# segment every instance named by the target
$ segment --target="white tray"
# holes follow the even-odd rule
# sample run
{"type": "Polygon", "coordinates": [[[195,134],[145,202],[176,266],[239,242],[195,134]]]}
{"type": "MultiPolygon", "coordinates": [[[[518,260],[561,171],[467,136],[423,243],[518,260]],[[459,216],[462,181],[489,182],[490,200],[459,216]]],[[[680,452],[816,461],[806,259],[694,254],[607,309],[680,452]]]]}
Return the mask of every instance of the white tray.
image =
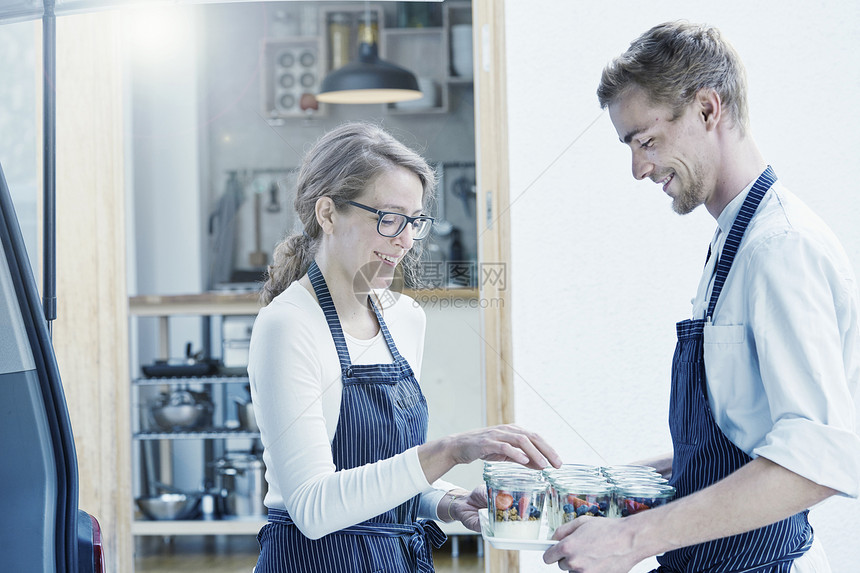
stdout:
{"type": "Polygon", "coordinates": [[[482,536],[486,540],[496,549],[507,550],[528,550],[545,551],[559,542],[557,540],[539,539],[528,539],[500,538],[493,536],[490,529],[488,513],[488,509],[480,509],[479,514],[482,536]]]}

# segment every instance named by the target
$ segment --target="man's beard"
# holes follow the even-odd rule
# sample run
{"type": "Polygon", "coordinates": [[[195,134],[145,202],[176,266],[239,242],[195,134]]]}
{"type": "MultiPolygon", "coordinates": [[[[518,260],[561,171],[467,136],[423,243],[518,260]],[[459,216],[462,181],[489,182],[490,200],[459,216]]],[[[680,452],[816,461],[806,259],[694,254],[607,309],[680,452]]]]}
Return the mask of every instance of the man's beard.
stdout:
{"type": "Polygon", "coordinates": [[[675,212],[680,215],[685,215],[690,213],[696,208],[704,203],[704,175],[701,168],[697,166],[692,173],[692,179],[686,187],[682,187],[681,191],[677,197],[673,198],[672,207],[675,212]]]}

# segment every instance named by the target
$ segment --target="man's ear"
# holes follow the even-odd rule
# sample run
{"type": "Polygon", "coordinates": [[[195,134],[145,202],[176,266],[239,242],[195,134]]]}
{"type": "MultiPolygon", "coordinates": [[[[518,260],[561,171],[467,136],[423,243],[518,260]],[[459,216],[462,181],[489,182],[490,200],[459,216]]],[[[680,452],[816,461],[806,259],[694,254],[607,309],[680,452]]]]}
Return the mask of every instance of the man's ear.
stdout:
{"type": "Polygon", "coordinates": [[[333,200],[329,197],[320,197],[315,204],[315,213],[316,219],[322,230],[326,234],[332,234],[334,225],[334,221],[336,210],[333,200]]]}
{"type": "Polygon", "coordinates": [[[700,116],[707,130],[712,130],[719,124],[721,119],[722,103],[719,94],[713,88],[701,88],[696,95],[696,101],[700,116]]]}

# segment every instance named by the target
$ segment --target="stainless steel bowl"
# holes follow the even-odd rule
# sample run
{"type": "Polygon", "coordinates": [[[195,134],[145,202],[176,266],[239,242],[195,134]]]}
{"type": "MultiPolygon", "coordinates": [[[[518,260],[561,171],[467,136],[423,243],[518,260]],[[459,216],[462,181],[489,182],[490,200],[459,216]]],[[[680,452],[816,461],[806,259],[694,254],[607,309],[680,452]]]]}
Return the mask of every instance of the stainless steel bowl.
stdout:
{"type": "Polygon", "coordinates": [[[194,428],[205,414],[207,409],[203,406],[198,404],[165,404],[167,405],[153,406],[151,409],[153,420],[157,426],[166,431],[174,430],[189,429],[194,428]]]}
{"type": "Polygon", "coordinates": [[[147,518],[153,520],[179,520],[190,519],[196,516],[199,508],[200,494],[187,494],[169,493],[153,497],[141,497],[136,500],[138,506],[147,518]]]}
{"type": "Polygon", "coordinates": [[[149,404],[152,421],[157,427],[164,431],[178,431],[194,429],[206,424],[211,424],[211,413],[214,408],[206,393],[183,390],[175,390],[170,393],[162,393],[149,404]]]}

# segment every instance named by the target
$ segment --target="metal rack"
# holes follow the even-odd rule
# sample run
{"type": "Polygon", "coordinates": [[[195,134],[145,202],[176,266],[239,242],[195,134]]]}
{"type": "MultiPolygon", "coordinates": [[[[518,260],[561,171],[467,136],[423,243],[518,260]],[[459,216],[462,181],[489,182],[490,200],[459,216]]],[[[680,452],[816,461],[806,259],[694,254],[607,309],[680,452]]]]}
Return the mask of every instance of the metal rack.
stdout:
{"type": "MultiPolygon", "coordinates": [[[[224,406],[228,385],[248,385],[249,377],[215,373],[205,376],[145,377],[132,377],[132,426],[138,430],[132,434],[133,441],[143,447],[159,446],[159,463],[167,466],[165,473],[171,473],[172,445],[178,441],[199,440],[204,442],[204,460],[214,460],[223,452],[225,441],[233,439],[259,439],[260,433],[226,426],[223,408],[219,418],[202,428],[184,431],[163,431],[149,429],[141,418],[141,390],[189,386],[205,386],[210,397],[224,406]]],[[[129,298],[130,316],[158,318],[158,331],[159,353],[166,359],[169,346],[169,318],[176,316],[217,316],[254,315],[260,307],[255,293],[208,293],[199,295],[159,296],[141,296],[129,298]]],[[[167,536],[176,535],[255,535],[266,522],[263,516],[231,517],[211,520],[198,519],[192,520],[151,521],[140,518],[132,521],[132,534],[140,536],[153,535],[167,536]]],[[[136,470],[143,471],[139,460],[136,470]]]]}

